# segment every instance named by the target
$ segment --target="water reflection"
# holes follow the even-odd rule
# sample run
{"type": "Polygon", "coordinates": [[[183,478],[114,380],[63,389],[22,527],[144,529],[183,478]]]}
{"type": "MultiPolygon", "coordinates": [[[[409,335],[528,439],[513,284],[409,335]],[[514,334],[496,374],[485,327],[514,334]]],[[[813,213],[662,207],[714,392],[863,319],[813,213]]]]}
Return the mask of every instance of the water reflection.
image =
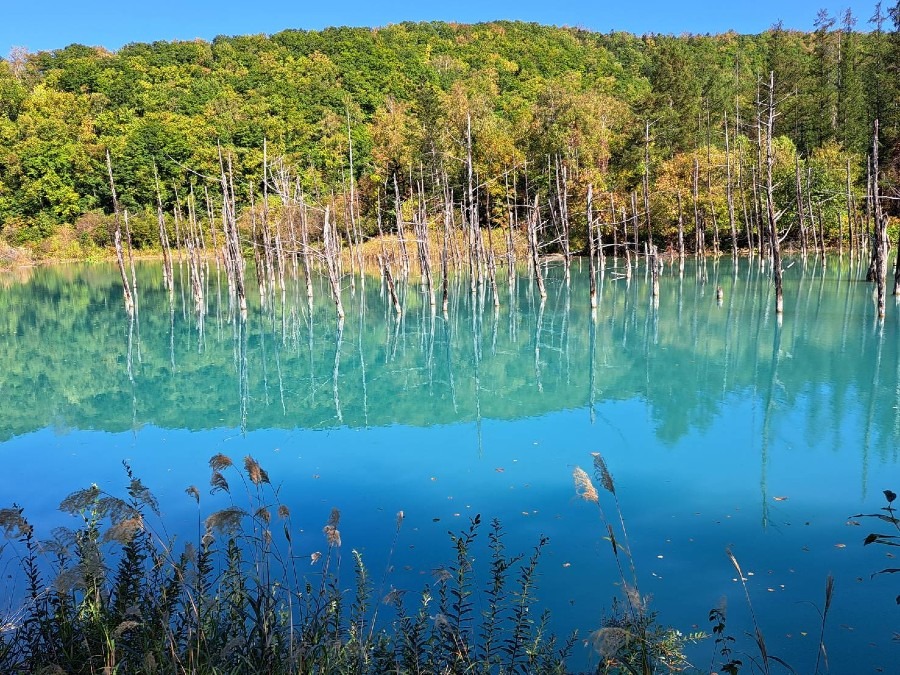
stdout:
{"type": "MultiPolygon", "coordinates": [[[[895,400],[897,386],[896,361],[895,323],[878,328],[868,301],[868,286],[843,279],[848,265],[825,267],[817,260],[787,269],[794,308],[778,328],[765,275],[758,262],[708,262],[681,278],[671,266],[662,277],[658,307],[646,283],[606,278],[598,284],[598,311],[591,315],[584,272],[566,283],[561,269],[548,268],[548,298],[538,298],[525,278],[508,289],[510,301],[495,308],[488,288],[467,292],[467,280],[452,280],[448,316],[435,316],[417,283],[396,282],[405,309],[398,317],[385,301],[383,285],[375,279],[346,292],[345,306],[355,308],[355,322],[338,323],[328,302],[293,302],[304,295],[298,283],[287,290],[288,305],[271,302],[242,321],[232,308],[209,307],[216,329],[212,334],[193,310],[190,289],[178,313],[150,265],[139,268],[143,310],[126,324],[126,344],[116,348],[104,327],[122,322],[114,301],[115,277],[109,270],[38,271],[29,286],[12,285],[3,292],[9,349],[2,377],[14,414],[3,431],[5,437],[45,426],[62,415],[71,428],[122,428],[113,409],[109,418],[91,417],[90,396],[135,392],[127,425],[166,421],[175,425],[203,429],[223,423],[246,428],[431,424],[482,418],[508,419],[568,408],[592,408],[597,399],[647,398],[662,442],[672,442],[713,415],[725,396],[760,390],[767,429],[780,412],[774,382],[781,381],[786,402],[821,387],[840,403],[852,389],[866,406],[868,435],[862,449],[885,454],[897,423],[895,400]],[[32,413],[25,404],[34,372],[23,372],[24,364],[52,366],[37,376],[45,380],[44,401],[32,413]],[[278,397],[270,395],[270,374],[278,373],[278,397]],[[393,402],[370,410],[372,398],[393,402]],[[723,289],[723,305],[716,306],[716,288],[723,289]],[[518,338],[523,331],[532,338],[525,344],[518,338]],[[65,368],[51,368],[65,358],[65,368]]],[[[328,296],[319,279],[318,299],[328,296]]]]}
{"type": "MultiPolygon", "coordinates": [[[[529,549],[537,532],[554,535],[569,567],[552,558],[544,582],[564,613],[563,626],[592,629],[615,590],[601,584],[605,561],[591,529],[595,524],[572,505],[570,468],[602,450],[617,476],[642,578],[669,620],[688,630],[731,585],[722,551],[727,544],[758,570],[763,595],[771,588],[776,617],[788,603],[792,631],[805,620],[795,607],[817,596],[826,571],[838,571],[838,589],[869,589],[855,580],[875,568],[844,523],[874,492],[899,485],[900,391],[897,321],[878,322],[857,259],[797,262],[785,272],[786,315],[777,322],[765,264],[755,260],[687,262],[683,276],[675,259],[663,266],[656,303],[646,265],[630,276],[612,259],[597,281],[597,308],[590,309],[587,270],[574,267],[569,283],[554,264],[545,269],[546,299],[526,270],[499,288],[458,276],[448,277],[447,312],[432,309],[428,289],[403,279],[396,280],[399,314],[383,277],[369,277],[344,290],[345,321],[337,321],[325,279],[301,279],[270,295],[264,307],[251,297],[245,318],[229,301],[220,272],[209,265],[204,282],[205,311],[198,318],[186,264],[176,261],[175,294],[169,295],[156,265],[137,265],[140,317],[123,317],[116,268],[96,266],[34,270],[26,283],[0,283],[0,391],[3,395],[0,448],[22,458],[0,484],[5,495],[57,466],[53,498],[114,471],[123,457],[145,457],[146,483],[172,487],[171,509],[212,452],[265,455],[268,471],[284,478],[284,497],[300,500],[306,512],[339,504],[370,554],[377,556],[380,517],[404,509],[418,529],[409,545],[407,587],[419,588],[446,528],[476,510],[505,519],[517,550],[529,549]]],[[[849,625],[865,621],[845,606],[842,620],[849,625]]],[[[878,598],[849,596],[864,609],[878,598]]],[[[849,646],[844,664],[866,645],[849,646]]]]}

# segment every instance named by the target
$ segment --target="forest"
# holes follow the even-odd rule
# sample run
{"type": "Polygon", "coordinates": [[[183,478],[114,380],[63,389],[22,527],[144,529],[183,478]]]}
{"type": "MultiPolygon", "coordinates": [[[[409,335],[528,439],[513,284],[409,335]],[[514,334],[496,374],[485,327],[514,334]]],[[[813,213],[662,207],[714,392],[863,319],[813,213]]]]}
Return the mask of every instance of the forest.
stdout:
{"type": "Polygon", "coordinates": [[[253,206],[278,210],[297,198],[317,213],[310,237],[321,236],[324,208],[332,214],[338,244],[404,230],[404,221],[421,221],[427,231],[449,210],[487,230],[523,230],[533,210],[541,253],[578,254],[595,243],[618,250],[626,243],[713,252],[760,248],[767,237],[767,173],[777,239],[804,251],[863,244],[877,229],[873,208],[894,209],[900,162],[900,6],[877,3],[872,18],[819,12],[813,33],[788,30],[778,24],[760,35],[632,35],[504,21],[481,24],[406,23],[379,28],[342,28],[124,46],[117,52],[77,44],[38,54],[15,48],[0,66],[0,242],[65,256],[113,244],[115,209],[129,212],[129,234],[134,248],[162,247],[158,222],[182,245],[176,221],[194,207],[212,220],[221,217],[223,196],[232,200],[241,232],[250,232],[253,206]]]}

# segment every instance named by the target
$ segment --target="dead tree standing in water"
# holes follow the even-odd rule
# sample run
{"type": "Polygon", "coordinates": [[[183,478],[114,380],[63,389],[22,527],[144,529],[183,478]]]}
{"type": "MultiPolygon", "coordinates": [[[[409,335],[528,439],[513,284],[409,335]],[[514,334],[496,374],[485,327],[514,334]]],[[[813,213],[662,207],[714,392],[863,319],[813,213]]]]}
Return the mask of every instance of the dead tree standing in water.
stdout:
{"type": "Polygon", "coordinates": [[[528,224],[529,246],[533,268],[541,299],[545,299],[547,295],[539,258],[537,230],[540,217],[539,208],[539,196],[536,195],[534,204],[528,216],[528,224]]]}
{"type": "Polygon", "coordinates": [[[131,316],[134,312],[134,302],[124,262],[124,256],[122,248],[122,241],[120,215],[118,200],[114,182],[110,154],[108,149],[106,155],[111,192],[113,201],[115,225],[114,241],[118,265],[122,280],[124,301],[126,312],[131,316]]]}
{"type": "Polygon", "coordinates": [[[335,303],[338,320],[343,321],[345,315],[342,303],[340,280],[339,258],[341,254],[336,223],[331,218],[331,208],[326,205],[324,214],[323,233],[324,256],[333,298],[335,303]]]}
{"type": "Polygon", "coordinates": [[[597,307],[596,270],[595,258],[596,256],[596,250],[594,236],[592,205],[593,185],[589,183],[587,194],[587,234],[589,245],[590,296],[590,305],[593,310],[597,307]]]}
{"type": "Polygon", "coordinates": [[[774,87],[774,71],[770,71],[767,129],[766,142],[766,199],[768,234],[772,259],[772,267],[776,298],[776,314],[783,315],[783,284],[781,264],[780,242],[777,230],[778,219],[783,215],[783,211],[775,212],[774,197],[773,171],[775,160],[772,138],[775,118],[774,87]]]}
{"type": "Polygon", "coordinates": [[[879,185],[880,174],[879,165],[879,121],[875,119],[874,128],[873,150],[872,159],[873,166],[872,187],[872,194],[874,209],[874,245],[873,250],[874,276],[877,288],[877,312],[879,319],[883,319],[885,315],[885,306],[887,259],[888,252],[887,221],[882,209],[879,185]]]}

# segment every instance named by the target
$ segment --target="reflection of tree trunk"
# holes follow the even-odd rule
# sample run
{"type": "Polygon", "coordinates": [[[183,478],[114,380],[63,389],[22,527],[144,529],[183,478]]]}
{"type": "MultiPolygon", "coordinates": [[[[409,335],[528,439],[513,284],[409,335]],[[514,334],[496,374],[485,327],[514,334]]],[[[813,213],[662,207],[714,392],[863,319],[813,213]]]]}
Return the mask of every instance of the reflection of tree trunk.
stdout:
{"type": "Polygon", "coordinates": [[[446,364],[448,381],[454,414],[458,412],[458,408],[454,376],[453,351],[453,334],[452,325],[448,317],[444,316],[442,323],[444,330],[444,337],[446,345],[446,364]]]}
{"type": "Polygon", "coordinates": [[[872,387],[870,388],[862,451],[861,484],[861,499],[865,499],[867,495],[869,461],[871,446],[871,436],[875,421],[876,403],[877,393],[880,387],[880,376],[884,336],[883,322],[879,322],[874,336],[877,342],[875,363],[872,378],[872,387]]]}
{"type": "Polygon", "coordinates": [[[242,434],[246,433],[247,426],[249,395],[248,348],[248,330],[247,321],[243,313],[239,320],[235,322],[235,329],[238,333],[239,354],[238,359],[240,411],[240,418],[241,422],[240,426],[242,434]]]}
{"type": "Polygon", "coordinates": [[[591,315],[591,319],[589,322],[589,385],[589,412],[591,424],[595,422],[596,415],[595,404],[595,390],[596,368],[595,364],[596,344],[596,325],[597,313],[595,309],[591,315]]]}
{"type": "Polygon", "coordinates": [[[282,414],[286,416],[287,413],[284,393],[284,382],[283,373],[280,360],[280,352],[281,348],[277,340],[273,342],[273,344],[275,361],[278,380],[280,403],[282,408],[282,414]]]}
{"type": "Polygon", "coordinates": [[[782,329],[780,320],[776,320],[772,350],[771,371],[764,413],[762,436],[761,461],[761,475],[760,482],[762,509],[762,524],[764,528],[768,526],[768,495],[767,474],[768,468],[772,418],[775,410],[775,391],[777,384],[777,373],[780,360],[781,335],[782,329]]]}
{"type": "Polygon", "coordinates": [[[267,408],[270,403],[269,399],[268,384],[267,361],[265,324],[262,320],[261,323],[259,332],[260,350],[261,358],[262,378],[264,398],[264,404],[267,408]]]}
{"type": "Polygon", "coordinates": [[[339,376],[340,360],[343,337],[344,323],[342,317],[338,322],[337,326],[336,343],[332,376],[333,388],[333,397],[337,420],[341,424],[343,424],[343,418],[339,394],[339,376]]]}
{"type": "Polygon", "coordinates": [[[481,314],[479,310],[478,304],[473,297],[472,306],[472,316],[473,364],[475,411],[477,440],[479,458],[483,452],[482,433],[482,421],[480,391],[481,391],[480,382],[481,344],[481,314]]]}
{"type": "Polygon", "coordinates": [[[534,347],[534,362],[535,378],[538,391],[543,392],[543,388],[541,370],[540,354],[542,334],[543,319],[546,301],[543,296],[540,302],[535,330],[534,347]]]}
{"type": "Polygon", "coordinates": [[[434,380],[434,355],[435,333],[435,326],[436,316],[434,312],[429,312],[427,317],[423,317],[422,324],[424,327],[427,320],[429,322],[426,331],[427,354],[426,363],[426,368],[428,373],[429,385],[430,390],[433,390],[434,380]]]}
{"type": "Polygon", "coordinates": [[[175,371],[176,366],[175,357],[174,323],[174,300],[170,296],[169,307],[169,341],[170,363],[173,374],[175,371]]]}
{"type": "Polygon", "coordinates": [[[134,385],[133,360],[133,344],[134,324],[135,322],[133,313],[129,313],[129,318],[127,334],[126,370],[130,382],[134,385]]]}

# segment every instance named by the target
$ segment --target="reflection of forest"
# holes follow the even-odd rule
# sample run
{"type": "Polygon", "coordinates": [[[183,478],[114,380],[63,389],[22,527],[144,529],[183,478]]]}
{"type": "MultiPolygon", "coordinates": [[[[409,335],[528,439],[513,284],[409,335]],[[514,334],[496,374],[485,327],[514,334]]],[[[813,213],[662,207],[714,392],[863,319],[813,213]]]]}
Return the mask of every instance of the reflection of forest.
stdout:
{"type": "Polygon", "coordinates": [[[324,286],[310,315],[305,298],[268,314],[254,309],[243,332],[217,311],[214,269],[208,294],[211,304],[202,335],[179,293],[171,314],[155,264],[140,267],[141,306],[138,324],[128,327],[115,270],[101,266],[36,269],[28,282],[0,285],[0,392],[3,402],[0,439],[50,426],[119,431],[150,423],[164,428],[381,426],[390,424],[433,425],[486,418],[511,419],[636,397],[649,403],[656,432],[663,442],[674,442],[693,428],[704,428],[734,398],[753,397],[777,419],[779,409],[805,398],[810,441],[827,445],[842,417],[852,409],[866,420],[867,444],[886,453],[898,434],[896,328],[889,320],[882,333],[875,329],[868,286],[847,279],[847,268],[790,267],[786,279],[786,311],[780,342],[773,340],[775,325],[768,278],[744,260],[734,275],[730,262],[709,263],[703,284],[690,266],[682,279],[671,266],[663,274],[658,311],[652,309],[642,267],[629,284],[609,274],[603,283],[593,332],[586,277],[576,273],[569,288],[551,272],[547,303],[541,311],[528,278],[519,277],[512,308],[505,288],[497,314],[490,299],[472,298],[467,282],[454,286],[448,318],[433,316],[414,283],[403,287],[406,311],[398,323],[375,277],[346,291],[347,318],[340,334],[324,286]],[[715,286],[724,287],[724,304],[716,306],[715,286]],[[779,358],[773,359],[773,344],[780,344],[779,358]]]}

